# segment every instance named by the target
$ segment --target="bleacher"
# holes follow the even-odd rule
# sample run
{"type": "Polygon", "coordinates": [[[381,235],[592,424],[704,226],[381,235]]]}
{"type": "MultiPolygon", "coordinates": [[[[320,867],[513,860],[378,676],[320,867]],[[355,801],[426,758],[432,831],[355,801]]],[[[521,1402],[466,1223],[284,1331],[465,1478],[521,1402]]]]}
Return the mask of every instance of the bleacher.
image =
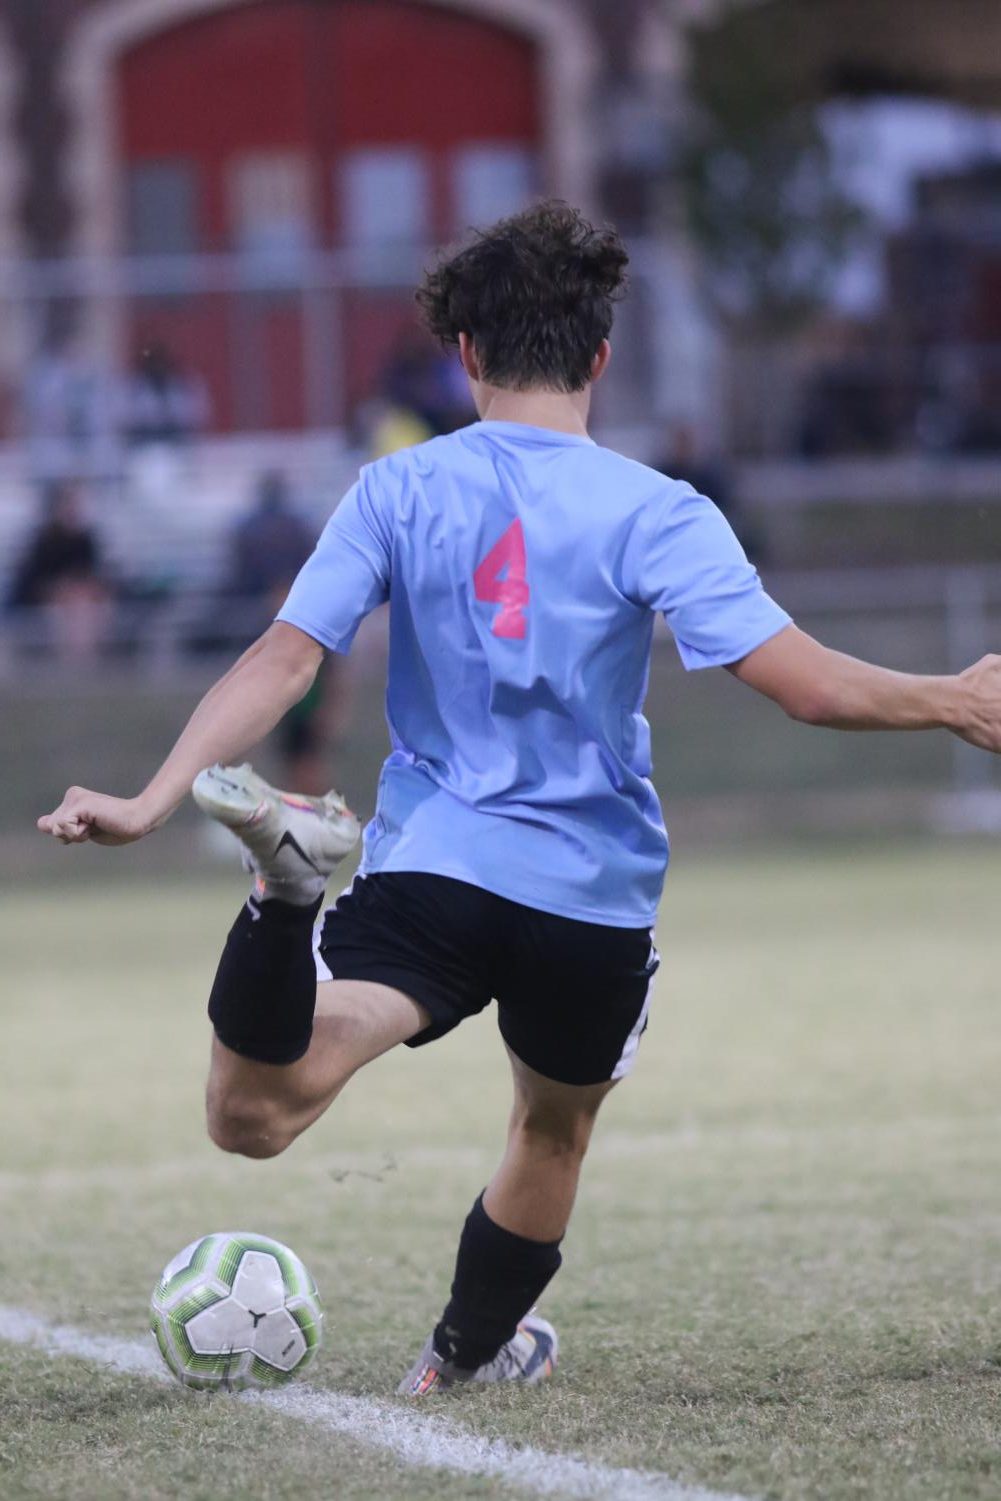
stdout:
{"type": "MultiPolygon", "coordinates": [[[[158,447],[122,452],[119,471],[84,481],[85,512],[98,535],[112,577],[131,586],[162,584],[179,593],[199,593],[214,586],[225,572],[227,541],[233,524],[250,506],[260,475],[276,469],[288,477],[298,510],[319,530],[345,490],[352,482],[364,455],[348,447],[340,435],[294,434],[257,434],[202,439],[176,448],[158,447]]],[[[0,596],[6,596],[12,571],[38,518],[40,483],[30,476],[24,453],[10,446],[0,452],[0,596]]]]}

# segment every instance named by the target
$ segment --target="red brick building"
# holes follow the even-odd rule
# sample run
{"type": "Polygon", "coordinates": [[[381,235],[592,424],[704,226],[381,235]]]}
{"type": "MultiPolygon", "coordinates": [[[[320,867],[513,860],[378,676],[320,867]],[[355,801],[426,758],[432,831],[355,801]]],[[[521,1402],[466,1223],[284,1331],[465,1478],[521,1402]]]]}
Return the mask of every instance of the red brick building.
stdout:
{"type": "MultiPolygon", "coordinates": [[[[366,389],[409,314],[388,283],[410,279],[424,247],[521,205],[540,191],[559,193],[587,206],[597,202],[602,142],[594,114],[597,91],[612,54],[600,48],[591,0],[7,0],[0,32],[0,256],[215,258],[197,294],[141,297],[91,297],[79,313],[91,346],[120,366],[138,346],[160,338],[209,380],[218,426],[296,426],[307,419],[338,421],[366,389]],[[284,271],[288,285],[269,296],[229,296],[237,258],[253,277],[284,271]],[[334,340],[345,350],[351,390],[322,377],[323,349],[334,340]],[[309,315],[315,328],[312,369],[302,293],[311,276],[352,282],[347,293],[316,285],[309,315]],[[307,411],[311,390],[325,392],[326,411],[307,411]],[[252,367],[259,389],[241,377],[252,367]]],[[[618,26],[651,77],[667,75],[676,59],[671,32],[649,0],[622,0],[618,26]]],[[[8,305],[6,366],[16,365],[39,338],[38,318],[11,319],[8,305]]]]}
{"type": "MultiPolygon", "coordinates": [[[[539,189],[611,211],[631,232],[670,226],[671,241],[647,246],[648,303],[627,313],[648,344],[648,370],[637,370],[636,391],[655,383],[663,406],[698,406],[713,378],[704,366],[694,309],[697,274],[656,180],[669,158],[670,122],[678,120],[693,24],[703,40],[729,33],[729,45],[765,34],[803,95],[902,89],[985,103],[1001,100],[1001,9],[991,0],[653,0],[5,0],[0,11],[0,263],[75,257],[90,267],[110,257],[162,258],[162,292],[181,263],[204,262],[202,281],[173,284],[171,298],[153,297],[154,273],[65,274],[61,294],[93,358],[119,369],[137,346],[161,337],[208,378],[216,423],[223,428],[340,423],[367,388],[405,320],[403,289],[425,245],[511,208],[539,189]]],[[[0,284],[0,384],[14,387],[54,311],[19,273],[0,284]]]]}

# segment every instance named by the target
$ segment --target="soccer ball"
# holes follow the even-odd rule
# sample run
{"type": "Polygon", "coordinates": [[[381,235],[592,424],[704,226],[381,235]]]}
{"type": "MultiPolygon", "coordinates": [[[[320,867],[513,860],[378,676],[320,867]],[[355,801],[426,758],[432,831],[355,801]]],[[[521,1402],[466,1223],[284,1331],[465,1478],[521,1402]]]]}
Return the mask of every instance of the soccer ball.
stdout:
{"type": "Polygon", "coordinates": [[[265,1236],[240,1232],[210,1234],[190,1244],[167,1265],[151,1297],[151,1330],[165,1363],[179,1381],[192,1388],[236,1391],[280,1385],[299,1375],[312,1359],[320,1345],[323,1313],[316,1285],[300,1259],[284,1245],[265,1236]]]}

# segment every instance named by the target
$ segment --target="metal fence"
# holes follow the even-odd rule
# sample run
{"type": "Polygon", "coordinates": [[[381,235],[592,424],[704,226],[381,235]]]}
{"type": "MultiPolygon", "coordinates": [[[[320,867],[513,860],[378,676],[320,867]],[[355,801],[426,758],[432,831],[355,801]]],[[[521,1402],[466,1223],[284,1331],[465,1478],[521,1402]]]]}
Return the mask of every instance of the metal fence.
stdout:
{"type": "MultiPolygon", "coordinates": [[[[41,263],[0,261],[0,373],[8,385],[0,421],[0,437],[20,441],[28,468],[36,475],[70,473],[108,479],[120,474],[130,449],[129,422],[123,414],[131,373],[144,352],[166,350],[189,388],[189,428],[229,434],[353,432],[367,403],[390,389],[394,364],[414,354],[416,329],[413,293],[433,249],[378,247],[360,251],[68,259],[41,263]]],[[[620,311],[618,358],[600,400],[608,421],[649,423],[708,399],[705,344],[714,342],[708,327],[693,341],[689,320],[681,316],[672,259],[653,246],[637,246],[631,296],[620,311]]]]}
{"type": "MultiPolygon", "coordinates": [[[[122,386],[139,351],[159,344],[204,386],[204,418],[212,432],[351,430],[368,401],[385,389],[386,372],[414,327],[413,289],[434,252],[431,248],[379,246],[369,249],[117,257],[0,263],[0,376],[8,387],[0,409],[0,437],[28,437],[27,457],[36,472],[82,472],[103,476],[119,473],[128,443],[122,424],[122,386]],[[74,390],[64,432],[46,431],[45,393],[61,380],[74,390]]],[[[631,294],[618,310],[615,361],[598,395],[599,410],[608,424],[652,428],[685,421],[748,457],[865,455],[908,452],[1001,455],[1001,346],[985,337],[887,341],[876,331],[848,342],[836,323],[796,338],[726,337],[701,294],[697,267],[669,244],[641,239],[632,245],[631,294]]]]}
{"type": "MultiPolygon", "coordinates": [[[[996,825],[1001,789],[997,760],[948,735],[841,735],[789,726],[781,715],[721,673],[683,675],[665,629],[657,633],[648,713],[653,725],[657,760],[676,797],[772,797],[864,793],[954,798],[956,817],[975,826],[996,825]]],[[[58,649],[66,634],[54,628],[51,609],[25,612],[0,633],[0,707],[6,727],[2,752],[10,781],[16,782],[24,763],[40,753],[16,730],[22,719],[42,716],[65,751],[59,716],[67,714],[93,738],[95,759],[107,760],[99,748],[108,720],[115,726],[115,757],[124,762],[130,783],[141,779],[144,770],[131,764],[130,745],[145,739],[129,730],[159,702],[169,724],[171,704],[186,704],[268,620],[267,602],[222,594],[201,586],[184,588],[164,600],[125,599],[109,614],[103,634],[87,657],[58,649]]],[[[903,670],[935,673],[958,671],[1001,643],[1001,568],[978,566],[769,574],[765,583],[804,629],[836,648],[903,670]]],[[[359,759],[376,764],[385,743],[380,704],[385,660],[385,612],[377,612],[358,639],[351,666],[354,696],[367,707],[352,729],[359,759]]]]}

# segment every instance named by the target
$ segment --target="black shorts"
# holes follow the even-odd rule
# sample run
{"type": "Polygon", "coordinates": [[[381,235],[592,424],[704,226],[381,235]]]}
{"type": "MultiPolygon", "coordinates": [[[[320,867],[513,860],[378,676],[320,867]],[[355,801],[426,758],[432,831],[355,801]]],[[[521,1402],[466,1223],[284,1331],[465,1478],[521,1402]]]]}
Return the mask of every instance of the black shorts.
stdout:
{"type": "Polygon", "coordinates": [[[586,1085],[620,1078],[630,1071],[647,1018],[651,981],[659,962],[649,929],[611,927],[567,918],[524,906],[464,882],[439,875],[407,872],[359,875],[323,918],[317,942],[318,978],[375,981],[403,992],[428,1010],[432,1023],[409,1042],[412,1047],[436,1040],[497,999],[501,1035],[516,1056],[536,1072],[563,1084],[586,1085]]]}

